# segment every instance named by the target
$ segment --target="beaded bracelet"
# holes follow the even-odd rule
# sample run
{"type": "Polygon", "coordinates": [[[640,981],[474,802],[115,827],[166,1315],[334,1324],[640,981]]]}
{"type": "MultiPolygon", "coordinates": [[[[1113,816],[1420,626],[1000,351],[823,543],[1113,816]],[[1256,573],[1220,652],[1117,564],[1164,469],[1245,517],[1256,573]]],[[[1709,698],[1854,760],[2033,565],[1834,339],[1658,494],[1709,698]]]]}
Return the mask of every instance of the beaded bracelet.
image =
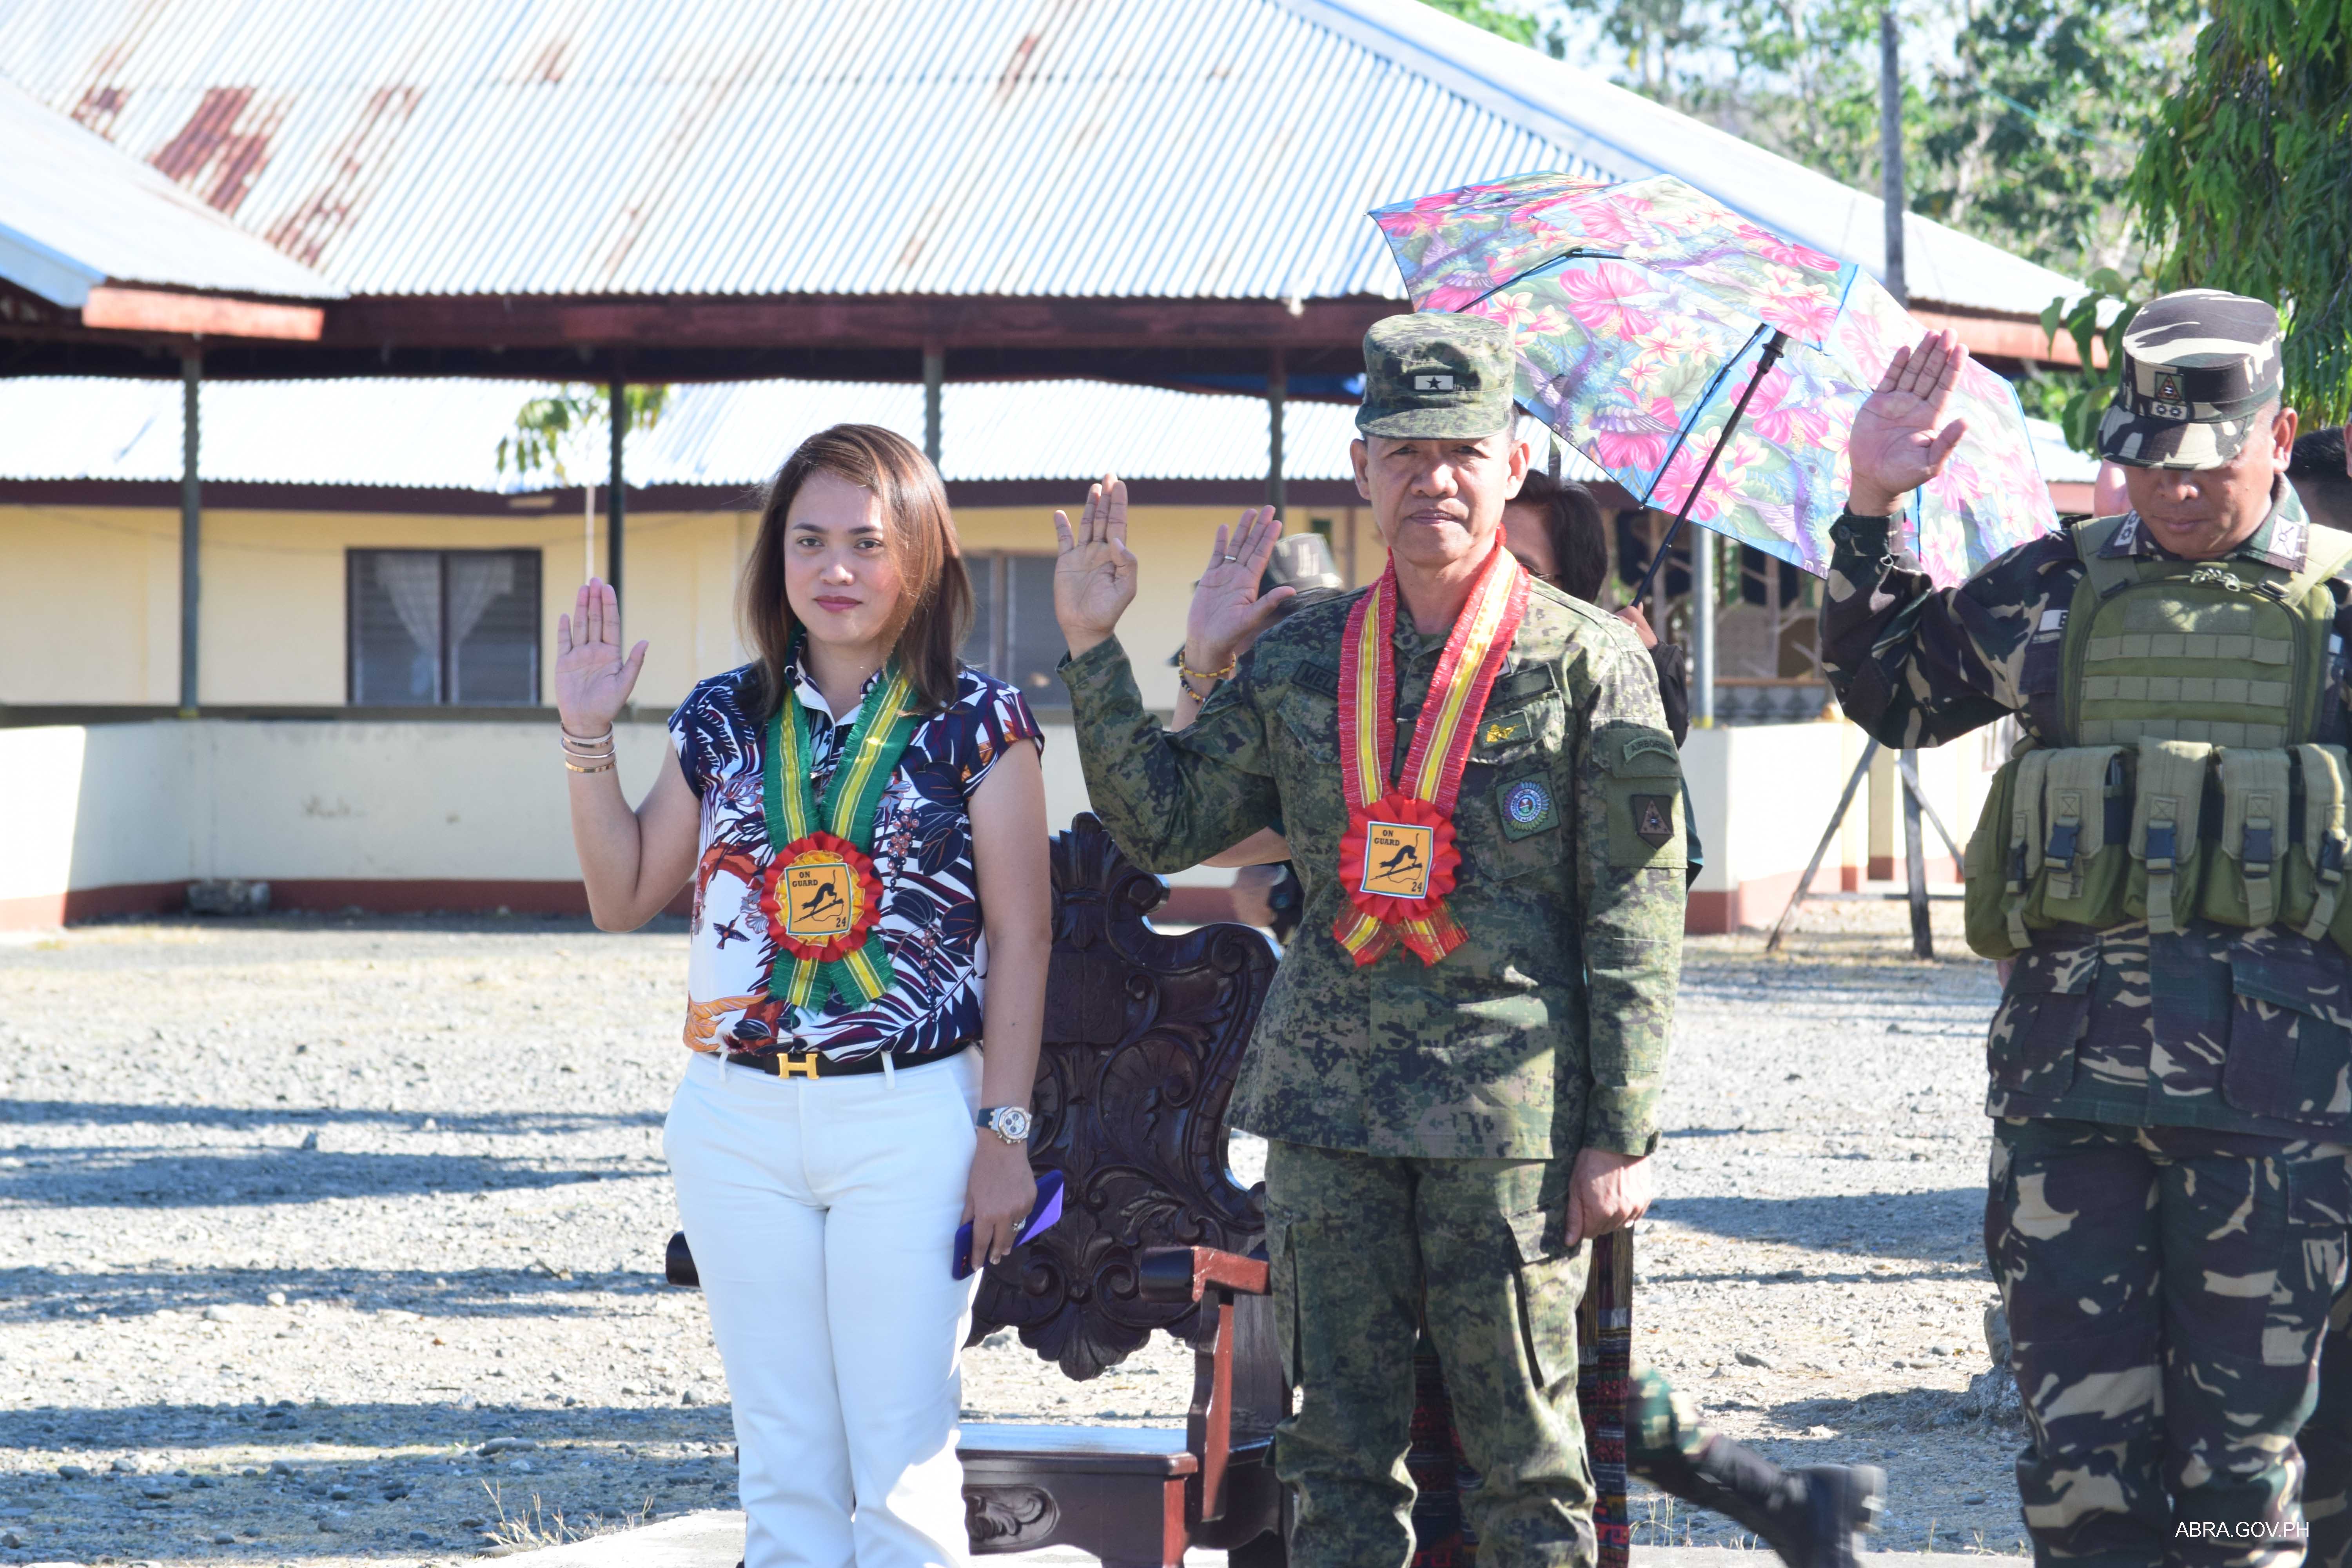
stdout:
{"type": "Polygon", "coordinates": [[[1230,679],[1237,668],[1237,657],[1217,671],[1202,671],[1192,668],[1185,661],[1183,651],[1180,649],[1177,658],[1177,666],[1181,678],[1187,679],[1195,679],[1209,680],[1213,684],[1230,679]]]}

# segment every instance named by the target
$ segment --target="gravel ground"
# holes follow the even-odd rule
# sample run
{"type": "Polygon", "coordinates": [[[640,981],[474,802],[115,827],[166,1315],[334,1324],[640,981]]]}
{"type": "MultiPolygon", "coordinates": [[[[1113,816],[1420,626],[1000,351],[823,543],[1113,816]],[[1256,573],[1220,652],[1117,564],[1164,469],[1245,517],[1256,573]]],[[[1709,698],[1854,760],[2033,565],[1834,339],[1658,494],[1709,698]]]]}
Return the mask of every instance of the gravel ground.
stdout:
{"type": "MultiPolygon", "coordinates": [[[[625,938],[551,921],[349,920],[98,924],[0,947],[0,1082],[11,1124],[0,1145],[0,1563],[427,1564],[732,1502],[727,1396],[698,1297],[660,1284],[658,1247],[675,1223],[657,1138],[674,1076],[685,936],[675,921],[625,938]]],[[[1987,964],[1909,960],[1891,906],[1820,905],[1788,957],[1765,959],[1752,936],[1690,944],[1659,1214],[1640,1244],[1639,1353],[1676,1376],[1722,1427],[1790,1462],[1869,1459],[1894,1475],[1889,1547],[2018,1550],[2010,1459],[2017,1430],[1961,1415],[1960,1393],[1986,1363],[1979,1317],[1990,1294],[1975,1238],[1985,1142],[1979,1039],[1995,992],[1987,964]]],[[[1013,1342],[971,1352],[966,1395],[973,1417],[1156,1422],[1181,1418],[1190,1356],[1163,1341],[1092,1384],[1070,1384],[1013,1342]]],[[[1733,1533],[1644,1498],[1645,1540],[1729,1543],[1733,1533]]]]}

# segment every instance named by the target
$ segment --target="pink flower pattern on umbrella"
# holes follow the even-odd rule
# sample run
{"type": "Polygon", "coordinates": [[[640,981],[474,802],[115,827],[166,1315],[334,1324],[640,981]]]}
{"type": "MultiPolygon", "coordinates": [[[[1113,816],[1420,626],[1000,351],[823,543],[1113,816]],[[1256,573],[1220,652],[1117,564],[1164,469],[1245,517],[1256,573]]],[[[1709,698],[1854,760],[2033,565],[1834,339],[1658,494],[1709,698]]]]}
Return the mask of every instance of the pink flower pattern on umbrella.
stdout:
{"type": "Polygon", "coordinates": [[[1656,397],[1644,405],[1605,405],[1594,412],[1591,441],[1601,466],[1612,469],[1655,473],[1665,461],[1666,454],[1680,426],[1680,415],[1669,399],[1656,397]]]}
{"type": "Polygon", "coordinates": [[[1652,281],[1632,268],[1604,261],[1588,270],[1578,269],[1562,274],[1560,284],[1569,315],[1580,325],[1595,331],[1621,331],[1631,334],[1648,331],[1654,319],[1631,302],[1654,299],[1658,292],[1652,281]]]}
{"type": "MultiPolygon", "coordinates": [[[[1827,533],[1849,487],[1844,447],[1853,415],[1898,347],[1919,341],[1923,330],[1874,279],[1817,249],[1769,233],[1685,183],[1663,176],[1613,185],[1540,173],[1424,197],[1375,213],[1418,309],[1475,311],[1510,323],[1520,364],[1519,399],[1649,505],[1678,506],[1717,443],[1770,331],[1787,334],[1781,361],[1757,388],[1690,514],[1711,528],[1818,573],[1828,561],[1827,533]]],[[[1969,423],[1949,472],[1919,492],[1913,523],[1920,560],[1945,584],[2056,522],[2013,392],[1997,376],[1972,362],[1955,390],[1951,415],[1969,423]]]]}
{"type": "Polygon", "coordinates": [[[1800,244],[1786,241],[1753,225],[1742,222],[1732,230],[1740,242],[1766,259],[1781,265],[1830,272],[1838,271],[1840,264],[1834,258],[1800,244]]]}
{"type": "Polygon", "coordinates": [[[1746,426],[1767,439],[1780,445],[1822,442],[1838,426],[1828,407],[1811,399],[1810,391],[1800,391],[1796,378],[1786,368],[1777,367],[1766,375],[1750,403],[1745,419],[1746,426]]]}

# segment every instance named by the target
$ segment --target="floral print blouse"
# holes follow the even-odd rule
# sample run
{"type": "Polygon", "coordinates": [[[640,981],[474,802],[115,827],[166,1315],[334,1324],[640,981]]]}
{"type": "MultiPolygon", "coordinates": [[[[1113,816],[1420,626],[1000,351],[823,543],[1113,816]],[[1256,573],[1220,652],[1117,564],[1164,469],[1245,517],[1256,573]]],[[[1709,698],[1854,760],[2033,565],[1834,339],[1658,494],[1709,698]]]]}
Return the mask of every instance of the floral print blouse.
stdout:
{"type": "MultiPolygon", "coordinates": [[[[918,726],[878,805],[871,855],[885,894],[878,929],[895,972],[891,987],[878,1001],[860,1006],[835,995],[824,1010],[797,1010],[766,994],[776,949],[760,907],[761,879],[773,855],[762,811],[761,773],[767,731],[750,718],[745,696],[757,672],[749,665],[698,683],[667,721],[684,774],[700,800],[699,858],[695,875],[685,1044],[700,1052],[823,1051],[837,1061],[929,1051],[982,1035],[986,951],[973,860],[969,797],[1008,746],[1024,741],[1043,748],[1041,728],[1016,688],[968,668],[961,673],[953,703],[918,726]]],[[[788,665],[796,700],[811,711],[814,790],[820,798],[840,757],[855,712],[835,718],[817,685],[788,665]]]]}

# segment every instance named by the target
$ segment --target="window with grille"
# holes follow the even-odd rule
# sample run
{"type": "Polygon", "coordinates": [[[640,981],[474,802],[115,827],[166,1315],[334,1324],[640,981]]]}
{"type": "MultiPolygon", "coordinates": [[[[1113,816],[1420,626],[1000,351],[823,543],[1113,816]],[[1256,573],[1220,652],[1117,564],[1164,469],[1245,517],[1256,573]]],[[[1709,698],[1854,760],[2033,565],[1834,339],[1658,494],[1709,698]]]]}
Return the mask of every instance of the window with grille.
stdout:
{"type": "Polygon", "coordinates": [[[353,550],[347,552],[348,700],[363,706],[532,705],[540,700],[541,555],[537,550],[353,550]]]}
{"type": "Polygon", "coordinates": [[[961,654],[966,663],[1012,683],[1021,690],[1033,708],[1067,707],[1068,692],[1055,670],[1066,647],[1053,607],[1054,556],[968,552],[963,558],[975,599],[975,620],[961,654]]]}

